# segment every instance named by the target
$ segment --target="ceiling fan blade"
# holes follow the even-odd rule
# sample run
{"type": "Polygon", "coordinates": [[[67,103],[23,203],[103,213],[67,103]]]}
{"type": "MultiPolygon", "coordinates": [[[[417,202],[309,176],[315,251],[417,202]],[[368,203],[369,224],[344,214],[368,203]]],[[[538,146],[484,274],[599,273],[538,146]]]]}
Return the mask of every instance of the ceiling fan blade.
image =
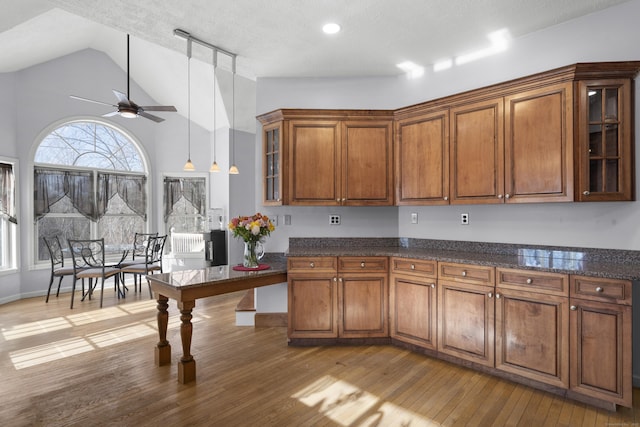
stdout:
{"type": "Polygon", "coordinates": [[[164,121],[164,119],[154,115],[147,113],[143,111],[139,111],[138,114],[139,116],[144,117],[148,119],[152,120],[157,123],[164,121]]]}
{"type": "Polygon", "coordinates": [[[102,115],[102,117],[110,117],[114,116],[119,115],[119,112],[117,111],[112,111],[114,112],[107,113],[102,115]]]}
{"type": "Polygon", "coordinates": [[[81,97],[73,95],[70,95],[70,99],[71,98],[83,101],[94,103],[102,105],[105,105],[113,107],[117,107],[117,105],[112,104],[104,102],[81,97]]]}
{"type": "Polygon", "coordinates": [[[173,112],[177,112],[177,111],[176,107],[172,106],[139,106],[138,108],[145,111],[162,111],[173,112]]]}
{"type": "Polygon", "coordinates": [[[126,95],[123,93],[114,89],[112,90],[118,100],[118,104],[132,105],[131,104],[131,103],[126,95]]]}

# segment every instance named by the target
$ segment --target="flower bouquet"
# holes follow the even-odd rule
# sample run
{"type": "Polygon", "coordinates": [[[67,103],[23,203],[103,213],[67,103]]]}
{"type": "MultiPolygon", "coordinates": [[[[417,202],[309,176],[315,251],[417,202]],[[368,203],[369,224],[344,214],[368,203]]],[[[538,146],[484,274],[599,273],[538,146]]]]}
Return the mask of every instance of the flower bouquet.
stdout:
{"type": "Polygon", "coordinates": [[[259,213],[257,213],[252,216],[239,216],[231,219],[228,228],[232,232],[234,237],[242,238],[245,244],[243,266],[247,268],[259,268],[259,261],[265,252],[260,243],[272,232],[276,229],[268,217],[259,213]]]}

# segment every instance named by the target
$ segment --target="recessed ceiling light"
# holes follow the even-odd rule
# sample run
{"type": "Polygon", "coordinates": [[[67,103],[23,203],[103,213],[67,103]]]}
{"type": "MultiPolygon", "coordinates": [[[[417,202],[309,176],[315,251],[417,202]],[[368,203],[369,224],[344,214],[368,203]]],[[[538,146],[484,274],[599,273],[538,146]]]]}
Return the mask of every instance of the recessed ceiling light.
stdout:
{"type": "Polygon", "coordinates": [[[333,34],[338,33],[341,29],[340,25],[336,23],[327,23],[322,28],[324,33],[329,34],[333,34]]]}

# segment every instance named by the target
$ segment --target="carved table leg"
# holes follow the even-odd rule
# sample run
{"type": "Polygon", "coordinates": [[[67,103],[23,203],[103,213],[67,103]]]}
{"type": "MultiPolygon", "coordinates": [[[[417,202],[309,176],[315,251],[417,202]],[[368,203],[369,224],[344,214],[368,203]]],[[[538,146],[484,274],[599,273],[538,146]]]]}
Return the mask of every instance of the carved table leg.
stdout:
{"type": "Polygon", "coordinates": [[[181,313],[181,326],[180,330],[183,350],[183,355],[178,366],[178,381],[183,384],[190,382],[195,380],[196,370],[196,366],[194,358],[190,353],[190,348],[191,344],[193,327],[191,322],[192,316],[191,312],[195,305],[195,301],[184,301],[177,303],[181,313]]]}
{"type": "Polygon", "coordinates": [[[166,338],[168,323],[168,298],[162,295],[158,294],[157,305],[158,312],[157,315],[157,321],[159,337],[159,341],[155,350],[155,362],[157,366],[167,365],[171,363],[171,347],[166,338]]]}

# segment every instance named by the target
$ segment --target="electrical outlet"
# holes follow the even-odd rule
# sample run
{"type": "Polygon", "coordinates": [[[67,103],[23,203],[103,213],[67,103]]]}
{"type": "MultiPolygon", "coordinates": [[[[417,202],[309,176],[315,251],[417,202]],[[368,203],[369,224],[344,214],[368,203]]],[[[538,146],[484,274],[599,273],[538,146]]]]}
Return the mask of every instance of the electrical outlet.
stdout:
{"type": "Polygon", "coordinates": [[[329,224],[332,225],[340,225],[340,215],[336,215],[332,214],[333,215],[329,215],[329,224]]]}
{"type": "Polygon", "coordinates": [[[291,215],[284,215],[284,225],[291,225],[291,215]]]}
{"type": "Polygon", "coordinates": [[[413,224],[417,224],[418,222],[418,214],[416,213],[411,213],[411,223],[413,224]]]}
{"type": "Polygon", "coordinates": [[[461,224],[464,225],[468,225],[469,223],[469,214],[467,213],[462,213],[461,216],[461,224]]]}

